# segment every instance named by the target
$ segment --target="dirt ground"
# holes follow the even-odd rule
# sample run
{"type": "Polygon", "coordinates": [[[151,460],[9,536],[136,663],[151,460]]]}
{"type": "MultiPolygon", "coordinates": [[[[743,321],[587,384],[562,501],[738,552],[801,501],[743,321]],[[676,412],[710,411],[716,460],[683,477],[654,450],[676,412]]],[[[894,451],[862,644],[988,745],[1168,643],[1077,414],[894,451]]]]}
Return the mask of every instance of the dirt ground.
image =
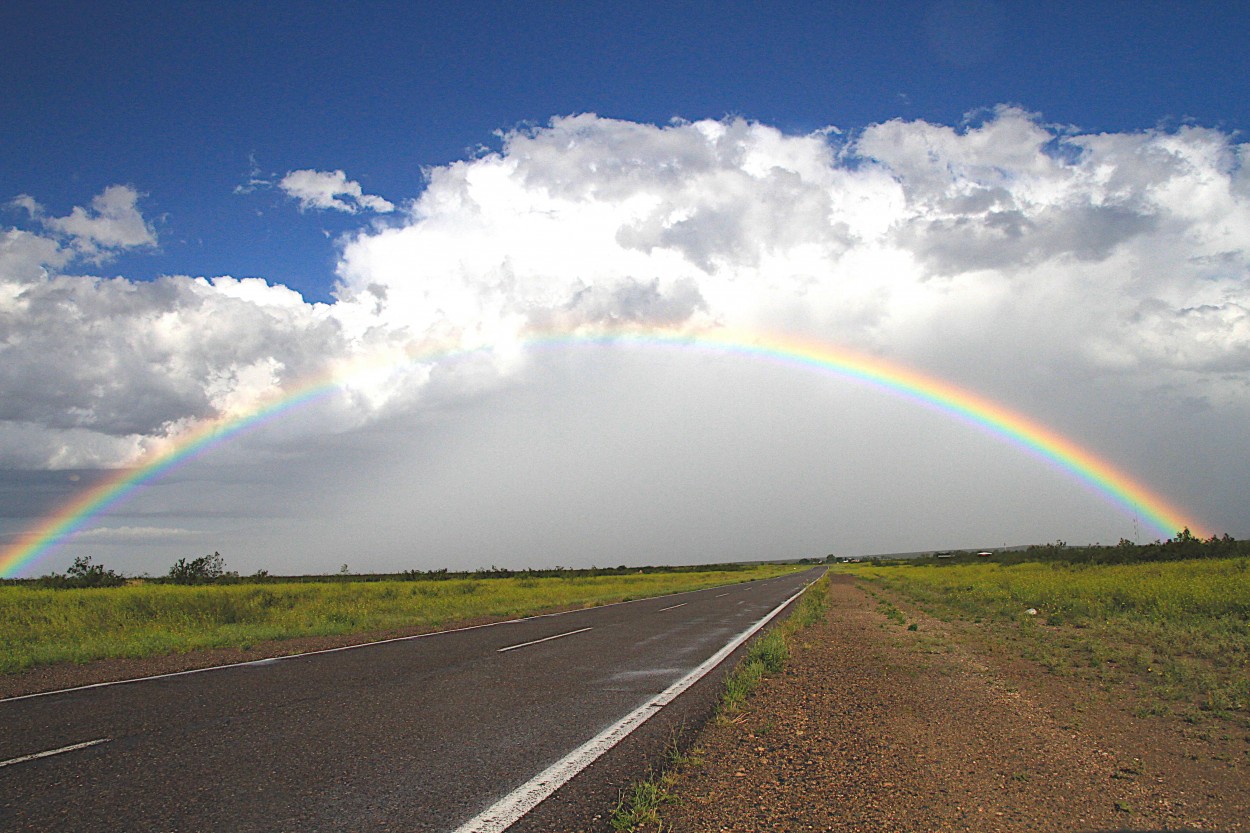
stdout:
{"type": "Polygon", "coordinates": [[[696,743],[703,762],[683,768],[671,802],[662,807],[663,829],[679,833],[722,831],[987,831],[1250,831],[1250,734],[1245,727],[1209,719],[1192,725],[1173,717],[1135,717],[1133,693],[1108,694],[1095,686],[1048,673],[989,645],[976,627],[942,623],[893,598],[916,630],[887,619],[847,575],[833,576],[828,621],[799,633],[786,671],[765,680],[745,712],[730,721],[710,722],[696,743]]]}

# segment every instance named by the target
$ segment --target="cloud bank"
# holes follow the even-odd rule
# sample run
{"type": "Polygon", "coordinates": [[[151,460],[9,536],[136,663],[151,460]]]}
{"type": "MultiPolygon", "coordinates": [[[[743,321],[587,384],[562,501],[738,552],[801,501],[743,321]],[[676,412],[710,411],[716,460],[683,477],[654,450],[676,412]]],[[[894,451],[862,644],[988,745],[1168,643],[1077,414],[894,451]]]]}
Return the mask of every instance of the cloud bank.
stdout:
{"type": "MultiPolygon", "coordinates": [[[[848,135],[831,130],[795,137],[764,124],[732,119],[650,125],[580,114],[505,134],[498,151],[429,170],[427,188],[399,209],[336,171],[293,170],[278,185],[305,209],[387,213],[389,218],[342,241],[333,304],[309,304],[292,290],[257,279],[170,275],[149,283],[89,274],[117,252],[158,245],[134,188],[114,186],[63,217],[49,217],[32,196],[13,201],[25,221],[5,230],[0,250],[0,465],[47,469],[127,465],[206,420],[244,413],[301,381],[342,375],[363,361],[376,363],[339,394],[328,417],[306,430],[345,430],[491,385],[517,368],[517,347],[529,332],[628,325],[696,331],[721,328],[803,334],[922,368],[1027,411],[1077,425],[1111,401],[1156,414],[1155,434],[1184,430],[1184,415],[1214,411],[1235,422],[1250,410],[1250,148],[1223,131],[1197,127],[1112,134],[1087,134],[1005,105],[954,126],[895,119],[848,135]],[[404,356],[447,346],[491,348],[475,361],[399,363],[404,356]]],[[[1114,437],[1118,429],[1089,417],[1090,429],[1114,437]]]]}

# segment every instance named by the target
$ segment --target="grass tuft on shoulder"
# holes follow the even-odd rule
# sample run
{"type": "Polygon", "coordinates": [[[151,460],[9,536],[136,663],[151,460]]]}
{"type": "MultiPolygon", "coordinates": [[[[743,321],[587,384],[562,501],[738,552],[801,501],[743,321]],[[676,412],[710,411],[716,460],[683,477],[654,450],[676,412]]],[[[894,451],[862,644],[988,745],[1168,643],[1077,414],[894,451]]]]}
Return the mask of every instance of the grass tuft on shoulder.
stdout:
{"type": "MultiPolygon", "coordinates": [[[[745,708],[749,698],[767,675],[781,672],[790,656],[792,642],[799,632],[821,621],[827,610],[829,577],[827,573],[805,590],[789,617],[750,643],[743,658],[727,675],[715,720],[731,720],[745,708]]],[[[666,766],[659,772],[637,782],[621,792],[610,820],[613,830],[623,833],[654,827],[657,832],[664,827],[659,808],[668,803],[682,766],[698,765],[701,761],[698,750],[681,750],[676,735],[670,742],[666,766]]]]}

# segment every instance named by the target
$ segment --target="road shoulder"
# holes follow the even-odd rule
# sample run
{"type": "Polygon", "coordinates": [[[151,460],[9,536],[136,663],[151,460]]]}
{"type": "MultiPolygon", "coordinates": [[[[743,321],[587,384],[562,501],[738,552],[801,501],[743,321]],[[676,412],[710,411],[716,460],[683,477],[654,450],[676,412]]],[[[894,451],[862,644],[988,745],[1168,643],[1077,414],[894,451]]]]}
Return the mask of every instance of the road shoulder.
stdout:
{"type": "Polygon", "coordinates": [[[711,722],[697,741],[703,763],[686,767],[663,812],[664,829],[680,833],[715,831],[996,831],[1157,829],[1250,830],[1247,740],[1244,733],[1197,732],[1171,717],[1136,718],[1112,698],[1056,677],[981,643],[974,629],[944,623],[905,607],[907,626],[887,618],[849,576],[834,576],[827,621],[797,634],[786,671],[766,680],[745,711],[731,720],[711,722]]]}

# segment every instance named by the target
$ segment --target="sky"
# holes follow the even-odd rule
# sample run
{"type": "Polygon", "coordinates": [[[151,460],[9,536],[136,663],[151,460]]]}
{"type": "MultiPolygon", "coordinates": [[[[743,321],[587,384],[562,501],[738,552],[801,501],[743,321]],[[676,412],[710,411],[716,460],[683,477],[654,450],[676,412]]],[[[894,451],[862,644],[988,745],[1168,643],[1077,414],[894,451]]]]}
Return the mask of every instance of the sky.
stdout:
{"type": "Polygon", "coordinates": [[[39,576],[85,556],[127,574],[164,574],[175,560],[220,551],[231,570],[291,573],[686,563],[1168,537],[1137,510],[997,433],[838,372],[752,355],[747,345],[799,343],[876,359],[980,397],[1060,435],[1170,502],[1203,533],[1250,537],[1250,17],[1243,3],[1023,3],[987,0],[863,3],[361,3],[17,2],[0,10],[0,551],[25,545],[38,525],[96,485],[145,468],[211,428],[222,438],[125,493],[15,573],[39,576]],[[340,383],[261,422],[252,416],[328,380],[340,383]]]}

